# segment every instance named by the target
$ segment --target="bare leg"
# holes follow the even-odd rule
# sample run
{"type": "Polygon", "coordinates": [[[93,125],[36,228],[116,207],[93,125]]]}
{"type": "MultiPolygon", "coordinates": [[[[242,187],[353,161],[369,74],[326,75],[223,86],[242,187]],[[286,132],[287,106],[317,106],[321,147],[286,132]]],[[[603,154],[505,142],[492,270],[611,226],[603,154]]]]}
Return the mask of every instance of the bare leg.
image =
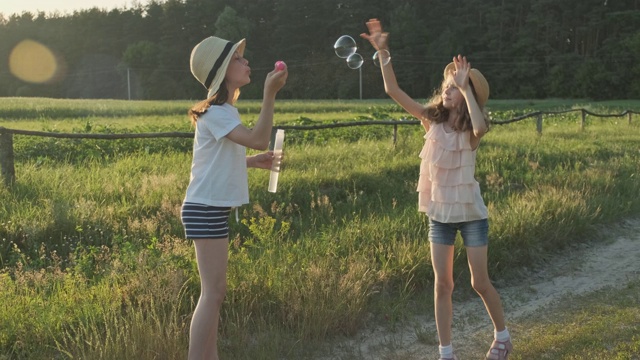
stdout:
{"type": "Polygon", "coordinates": [[[226,293],[226,276],[228,260],[228,238],[224,239],[204,239],[194,240],[197,261],[201,282],[201,293],[191,322],[188,360],[219,360],[217,348],[217,340],[220,309],[226,293]]]}
{"type": "Polygon", "coordinates": [[[503,308],[500,297],[489,278],[487,264],[487,245],[480,247],[467,247],[467,252],[468,262],[471,274],[471,280],[472,286],[482,299],[494,326],[495,330],[500,331],[504,330],[505,326],[503,308]]]}
{"type": "Polygon", "coordinates": [[[454,287],[453,276],[453,264],[454,246],[450,245],[437,244],[431,243],[431,259],[435,277],[434,288],[434,295],[435,317],[440,345],[446,346],[451,344],[452,311],[452,295],[454,287]]]}

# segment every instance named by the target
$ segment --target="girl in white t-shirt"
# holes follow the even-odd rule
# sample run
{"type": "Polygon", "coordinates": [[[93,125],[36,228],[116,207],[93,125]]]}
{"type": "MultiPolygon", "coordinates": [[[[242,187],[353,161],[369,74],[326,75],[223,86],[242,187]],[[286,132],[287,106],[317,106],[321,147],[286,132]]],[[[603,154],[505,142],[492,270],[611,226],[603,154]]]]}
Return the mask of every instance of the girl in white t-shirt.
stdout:
{"type": "Polygon", "coordinates": [[[259,150],[267,150],[272,130],[275,96],[284,85],[288,75],[287,68],[270,72],[265,81],[262,108],[256,125],[250,130],[241,123],[238,110],[233,106],[239,95],[239,89],[250,82],[251,70],[244,56],[245,40],[234,43],[215,37],[208,37],[195,46],[191,54],[190,64],[192,73],[208,91],[207,99],[194,105],[189,112],[195,131],[191,176],[182,208],[181,217],[187,239],[193,239],[201,282],[201,294],[191,321],[189,345],[189,359],[209,359],[218,360],[217,337],[220,308],[226,293],[226,277],[228,257],[228,219],[231,208],[248,203],[247,167],[270,169],[274,160],[272,151],[246,157],[246,147],[259,150]]]}

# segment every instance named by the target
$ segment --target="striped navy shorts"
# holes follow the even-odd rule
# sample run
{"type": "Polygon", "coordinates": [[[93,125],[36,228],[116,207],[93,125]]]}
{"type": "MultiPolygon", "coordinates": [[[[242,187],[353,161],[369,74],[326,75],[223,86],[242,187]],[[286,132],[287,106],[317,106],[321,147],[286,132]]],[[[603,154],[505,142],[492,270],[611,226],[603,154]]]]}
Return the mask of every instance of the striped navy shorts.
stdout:
{"type": "Polygon", "coordinates": [[[227,238],[229,234],[229,221],[230,207],[218,207],[194,203],[185,202],[182,207],[181,212],[181,220],[185,230],[185,235],[187,239],[212,239],[227,238]]]}

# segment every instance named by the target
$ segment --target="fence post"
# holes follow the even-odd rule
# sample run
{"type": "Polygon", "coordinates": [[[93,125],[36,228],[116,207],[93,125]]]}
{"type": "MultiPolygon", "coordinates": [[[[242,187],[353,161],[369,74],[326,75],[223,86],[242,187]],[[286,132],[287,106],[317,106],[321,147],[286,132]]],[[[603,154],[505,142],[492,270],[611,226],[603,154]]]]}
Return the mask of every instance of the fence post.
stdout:
{"type": "Polygon", "coordinates": [[[541,135],[542,133],[542,129],[543,117],[542,113],[541,113],[537,115],[536,125],[538,134],[541,135]]]}
{"type": "Polygon", "coordinates": [[[15,168],[14,164],[13,143],[13,134],[9,131],[5,131],[5,129],[0,126],[0,174],[4,181],[4,182],[7,187],[11,186],[15,181],[15,168]]]}
{"type": "Polygon", "coordinates": [[[393,135],[393,145],[395,148],[397,141],[397,136],[398,128],[397,124],[394,124],[393,135]]]}
{"type": "Polygon", "coordinates": [[[583,109],[581,109],[581,130],[584,130],[586,118],[586,111],[583,109]]]}

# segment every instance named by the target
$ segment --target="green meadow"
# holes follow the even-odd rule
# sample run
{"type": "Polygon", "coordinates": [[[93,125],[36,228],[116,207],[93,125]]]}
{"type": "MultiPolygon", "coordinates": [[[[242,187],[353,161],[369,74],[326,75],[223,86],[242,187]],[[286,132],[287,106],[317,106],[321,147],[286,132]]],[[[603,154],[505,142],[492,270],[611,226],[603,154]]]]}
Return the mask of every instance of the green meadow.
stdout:
{"type": "MultiPolygon", "coordinates": [[[[189,176],[192,140],[183,138],[105,140],[63,139],[18,135],[13,136],[16,182],[10,187],[0,186],[0,315],[0,359],[186,359],[190,317],[199,294],[199,280],[192,245],[184,239],[179,213],[189,176]]],[[[401,124],[395,145],[392,126],[376,125],[320,130],[286,130],[285,163],[276,194],[267,192],[268,171],[249,169],[251,203],[238,209],[238,220],[232,212],[227,296],[222,311],[220,352],[223,359],[303,359],[324,353],[333,338],[353,336],[369,324],[395,325],[415,312],[432,316],[432,277],[425,215],[417,212],[416,186],[424,132],[419,125],[401,124]]],[[[526,270],[542,265],[547,257],[578,243],[592,242],[595,228],[640,215],[640,117],[588,117],[583,129],[579,112],[545,116],[541,136],[533,118],[505,125],[493,125],[478,150],[476,176],[490,211],[490,271],[493,279],[526,281],[526,270]]],[[[192,101],[137,101],[0,98],[0,127],[64,133],[132,133],[193,131],[185,114],[192,101]]],[[[610,308],[590,301],[587,305],[606,315],[590,317],[576,310],[557,320],[557,333],[569,328],[582,352],[598,358],[632,359],[640,353],[637,329],[638,309],[639,285],[633,282],[610,308]],[[611,330],[611,315],[621,327],[620,336],[608,338],[613,357],[591,333],[611,330]]],[[[277,101],[275,125],[311,125],[366,120],[404,119],[405,113],[389,100],[351,101],[277,101]]],[[[491,100],[488,105],[493,119],[505,120],[535,111],[585,108],[597,113],[616,114],[626,110],[640,111],[640,101],[591,102],[554,100],[491,100]]],[[[532,320],[521,333],[534,341],[521,340],[528,358],[571,358],[553,348],[548,328],[532,320]]],[[[457,286],[471,293],[464,248],[457,246],[455,270],[457,286]]],[[[261,103],[241,100],[237,105],[248,127],[257,120],[261,103]]]]}

